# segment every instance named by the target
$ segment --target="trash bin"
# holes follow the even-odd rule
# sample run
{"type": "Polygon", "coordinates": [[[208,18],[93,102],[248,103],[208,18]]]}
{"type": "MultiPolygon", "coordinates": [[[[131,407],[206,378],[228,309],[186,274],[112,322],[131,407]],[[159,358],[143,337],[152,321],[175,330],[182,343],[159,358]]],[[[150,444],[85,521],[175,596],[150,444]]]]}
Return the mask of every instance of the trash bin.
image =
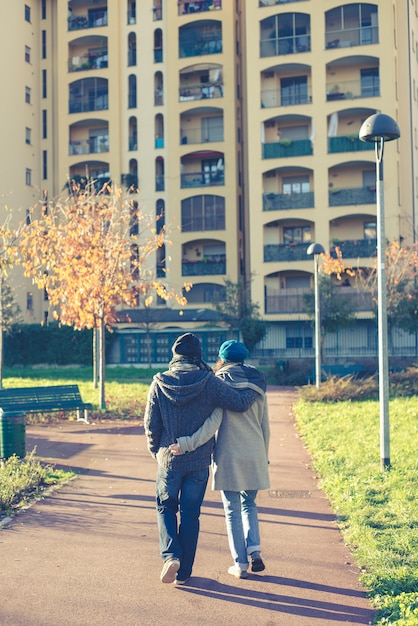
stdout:
{"type": "Polygon", "coordinates": [[[26,438],[25,417],[25,413],[19,412],[5,412],[0,409],[0,459],[6,459],[14,455],[23,458],[26,456],[26,438]]]}

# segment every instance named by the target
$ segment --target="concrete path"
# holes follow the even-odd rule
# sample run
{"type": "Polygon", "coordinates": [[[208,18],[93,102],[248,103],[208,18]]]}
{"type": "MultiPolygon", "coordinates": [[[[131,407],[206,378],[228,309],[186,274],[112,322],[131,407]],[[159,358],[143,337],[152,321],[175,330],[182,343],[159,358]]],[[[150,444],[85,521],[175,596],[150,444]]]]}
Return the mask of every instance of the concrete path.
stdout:
{"type": "Polygon", "coordinates": [[[258,500],[264,558],[267,566],[264,574],[251,574],[247,580],[237,580],[226,573],[231,562],[219,494],[208,489],[201,516],[201,532],[193,576],[187,586],[164,585],[158,580],[161,568],[154,504],[155,461],[148,455],[142,425],[122,422],[98,424],[65,423],[27,427],[27,450],[37,447],[37,455],[56,465],[75,469],[80,473],[76,479],[14,518],[10,524],[0,530],[0,626],[126,626],[179,625],[316,626],[372,623],[373,613],[358,580],[358,571],[336,525],[328,502],[319,488],[310,466],[310,459],[294,427],[291,407],[296,397],[294,389],[272,388],[268,391],[272,435],[270,460],[271,490],[260,492],[258,500]]]}

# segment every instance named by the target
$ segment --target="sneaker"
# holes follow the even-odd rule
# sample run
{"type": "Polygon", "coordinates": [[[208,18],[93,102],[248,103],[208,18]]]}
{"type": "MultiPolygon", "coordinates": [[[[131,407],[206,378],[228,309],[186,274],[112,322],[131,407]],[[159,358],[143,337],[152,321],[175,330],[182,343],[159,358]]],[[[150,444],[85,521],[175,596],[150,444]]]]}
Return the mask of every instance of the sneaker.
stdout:
{"type": "Polygon", "coordinates": [[[248,574],[247,571],[242,569],[238,566],[233,565],[228,568],[228,573],[240,579],[244,579],[248,578],[248,574]]]}
{"type": "Polygon", "coordinates": [[[176,577],[176,573],[180,567],[180,563],[179,559],[173,558],[165,561],[161,572],[160,579],[162,583],[173,583],[176,577]]]}
{"type": "Polygon", "coordinates": [[[261,555],[259,551],[254,551],[254,552],[250,554],[251,562],[251,570],[254,572],[260,572],[265,570],[265,565],[261,557],[261,555]]]}
{"type": "Polygon", "coordinates": [[[174,585],[177,586],[183,585],[187,583],[190,577],[188,577],[185,579],[176,578],[174,581],[174,585]]]}

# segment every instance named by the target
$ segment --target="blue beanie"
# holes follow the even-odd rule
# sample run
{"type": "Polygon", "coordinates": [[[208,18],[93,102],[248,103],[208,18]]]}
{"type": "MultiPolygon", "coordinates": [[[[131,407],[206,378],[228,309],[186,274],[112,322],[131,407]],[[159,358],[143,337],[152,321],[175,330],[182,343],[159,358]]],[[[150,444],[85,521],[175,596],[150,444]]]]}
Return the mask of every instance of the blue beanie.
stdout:
{"type": "Polygon", "coordinates": [[[222,344],[219,350],[218,356],[222,361],[227,362],[242,362],[249,356],[249,352],[244,344],[240,342],[233,340],[229,340],[222,344]]]}

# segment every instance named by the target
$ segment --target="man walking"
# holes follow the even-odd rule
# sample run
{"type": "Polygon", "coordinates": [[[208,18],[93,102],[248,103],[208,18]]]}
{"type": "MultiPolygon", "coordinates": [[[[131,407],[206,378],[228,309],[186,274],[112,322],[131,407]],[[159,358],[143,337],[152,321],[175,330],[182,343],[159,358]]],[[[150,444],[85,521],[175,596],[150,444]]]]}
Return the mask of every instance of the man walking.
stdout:
{"type": "Polygon", "coordinates": [[[187,333],[177,338],[172,347],[173,357],[169,365],[169,370],[154,377],[149,391],[144,421],[145,432],[149,451],[158,460],[158,468],[156,484],[156,500],[160,547],[163,564],[160,579],[164,583],[184,584],[191,575],[198,541],[200,511],[209,476],[209,468],[214,445],[213,436],[209,441],[192,452],[181,456],[173,456],[169,447],[178,437],[190,435],[200,427],[216,407],[237,411],[246,411],[258,395],[256,391],[249,389],[238,391],[216,378],[209,366],[203,362],[200,341],[194,334],[187,333]]]}

